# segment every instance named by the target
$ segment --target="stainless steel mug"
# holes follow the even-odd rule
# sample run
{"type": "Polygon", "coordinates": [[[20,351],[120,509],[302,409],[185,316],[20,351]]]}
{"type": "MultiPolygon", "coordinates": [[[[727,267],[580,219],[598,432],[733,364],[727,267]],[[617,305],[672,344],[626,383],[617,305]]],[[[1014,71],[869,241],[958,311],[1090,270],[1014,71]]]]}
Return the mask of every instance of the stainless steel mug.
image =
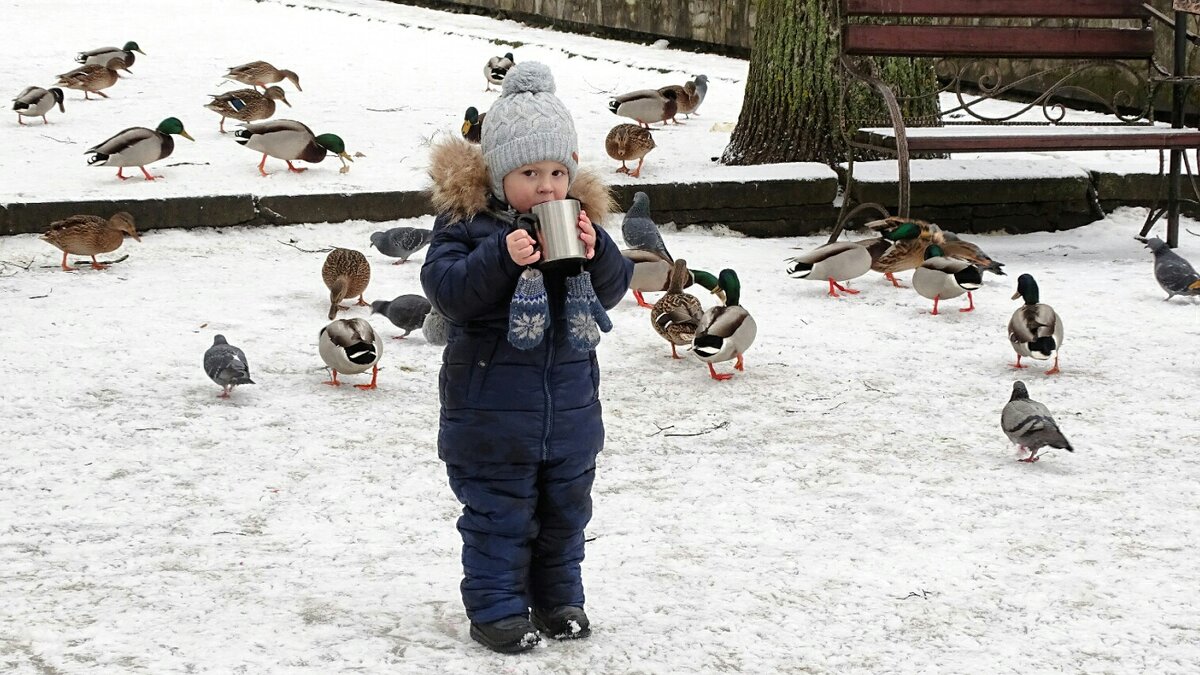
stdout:
{"type": "Polygon", "coordinates": [[[541,264],[554,263],[573,260],[580,261],[585,260],[585,246],[580,237],[578,226],[580,203],[573,198],[542,203],[532,207],[532,212],[536,217],[536,222],[533,226],[533,235],[537,242],[542,253],[541,264]]]}

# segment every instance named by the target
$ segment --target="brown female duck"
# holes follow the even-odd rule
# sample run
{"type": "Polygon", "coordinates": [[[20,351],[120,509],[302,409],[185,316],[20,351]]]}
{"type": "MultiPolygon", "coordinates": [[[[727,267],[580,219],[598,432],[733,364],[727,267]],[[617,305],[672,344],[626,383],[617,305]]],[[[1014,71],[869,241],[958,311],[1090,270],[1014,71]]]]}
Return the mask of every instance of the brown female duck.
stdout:
{"type": "Polygon", "coordinates": [[[667,293],[656,302],[651,312],[651,322],[656,332],[671,344],[673,358],[680,359],[676,347],[692,343],[704,313],[703,307],[696,297],[682,291],[683,285],[689,277],[686,260],[676,258],[670,277],[667,293]]]}
{"type": "Polygon", "coordinates": [[[621,167],[616,169],[616,173],[625,173],[633,177],[639,177],[645,155],[657,147],[649,129],[633,124],[619,124],[611,129],[605,140],[605,148],[607,153],[611,158],[621,161],[621,167]],[[637,167],[631,170],[626,166],[626,161],[638,160],[637,167]]]}
{"type": "Polygon", "coordinates": [[[340,248],[335,248],[327,257],[323,265],[322,274],[323,281],[330,291],[330,302],[329,319],[335,319],[339,310],[347,309],[339,304],[343,299],[358,296],[357,306],[367,306],[369,304],[362,298],[371,276],[370,265],[364,254],[355,250],[340,248]]]}
{"type": "Polygon", "coordinates": [[[231,118],[244,122],[251,122],[266,119],[275,114],[277,100],[291,107],[281,87],[269,86],[263,94],[254,89],[240,89],[216,95],[210,95],[213,100],[204,107],[221,115],[219,133],[226,133],[223,127],[225,118],[231,118]]]}
{"type": "Polygon", "coordinates": [[[244,64],[229,68],[229,72],[223,77],[245,84],[266,89],[267,85],[277,83],[286,78],[296,87],[298,91],[302,91],[297,74],[290,70],[276,68],[268,62],[262,61],[254,61],[244,64]]]}
{"type": "Polygon", "coordinates": [[[92,215],[75,215],[60,221],[53,222],[48,231],[40,238],[63,251],[61,266],[64,271],[75,271],[66,263],[68,254],[91,256],[92,261],[92,269],[103,270],[108,266],[97,262],[95,256],[113,251],[120,247],[126,234],[140,241],[132,215],[126,212],[118,212],[108,219],[92,215]]]}

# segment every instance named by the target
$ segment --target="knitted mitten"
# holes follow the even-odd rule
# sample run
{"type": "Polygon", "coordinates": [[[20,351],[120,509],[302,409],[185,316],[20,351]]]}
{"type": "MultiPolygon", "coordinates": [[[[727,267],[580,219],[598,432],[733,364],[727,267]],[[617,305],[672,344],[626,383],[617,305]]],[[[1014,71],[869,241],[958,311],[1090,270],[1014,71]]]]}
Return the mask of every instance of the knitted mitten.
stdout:
{"type": "Polygon", "coordinates": [[[549,320],[549,306],[542,273],[534,269],[526,269],[519,279],[510,304],[508,340],[517,349],[528,350],[542,343],[549,320]]]}
{"type": "Polygon", "coordinates": [[[599,331],[609,332],[612,328],[612,323],[605,310],[596,296],[591,282],[590,273],[584,271],[577,275],[570,277],[566,280],[567,293],[565,303],[565,314],[568,326],[568,339],[575,348],[581,351],[590,351],[596,347],[600,339],[599,331]]]}

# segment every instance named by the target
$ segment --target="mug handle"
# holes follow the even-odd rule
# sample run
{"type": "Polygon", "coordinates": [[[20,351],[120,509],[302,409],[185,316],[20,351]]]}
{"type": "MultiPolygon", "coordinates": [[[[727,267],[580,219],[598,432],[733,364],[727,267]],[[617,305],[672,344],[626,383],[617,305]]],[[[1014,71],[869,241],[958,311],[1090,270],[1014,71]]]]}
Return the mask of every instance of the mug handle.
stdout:
{"type": "Polygon", "coordinates": [[[531,212],[524,214],[519,214],[514,218],[513,223],[514,229],[520,229],[530,234],[534,241],[534,249],[538,250],[540,246],[537,235],[539,221],[537,216],[531,212]]]}

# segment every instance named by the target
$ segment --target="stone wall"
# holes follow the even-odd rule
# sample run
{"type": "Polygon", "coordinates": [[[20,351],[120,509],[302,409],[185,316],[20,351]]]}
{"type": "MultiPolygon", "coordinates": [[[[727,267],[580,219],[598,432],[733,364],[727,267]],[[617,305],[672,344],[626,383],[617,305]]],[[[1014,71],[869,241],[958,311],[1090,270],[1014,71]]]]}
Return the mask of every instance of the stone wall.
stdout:
{"type": "Polygon", "coordinates": [[[390,0],[399,3],[507,17],[537,25],[545,25],[580,32],[596,32],[617,37],[634,37],[641,40],[668,39],[676,46],[747,57],[750,48],[754,22],[754,3],[750,0],[390,0]]]}

